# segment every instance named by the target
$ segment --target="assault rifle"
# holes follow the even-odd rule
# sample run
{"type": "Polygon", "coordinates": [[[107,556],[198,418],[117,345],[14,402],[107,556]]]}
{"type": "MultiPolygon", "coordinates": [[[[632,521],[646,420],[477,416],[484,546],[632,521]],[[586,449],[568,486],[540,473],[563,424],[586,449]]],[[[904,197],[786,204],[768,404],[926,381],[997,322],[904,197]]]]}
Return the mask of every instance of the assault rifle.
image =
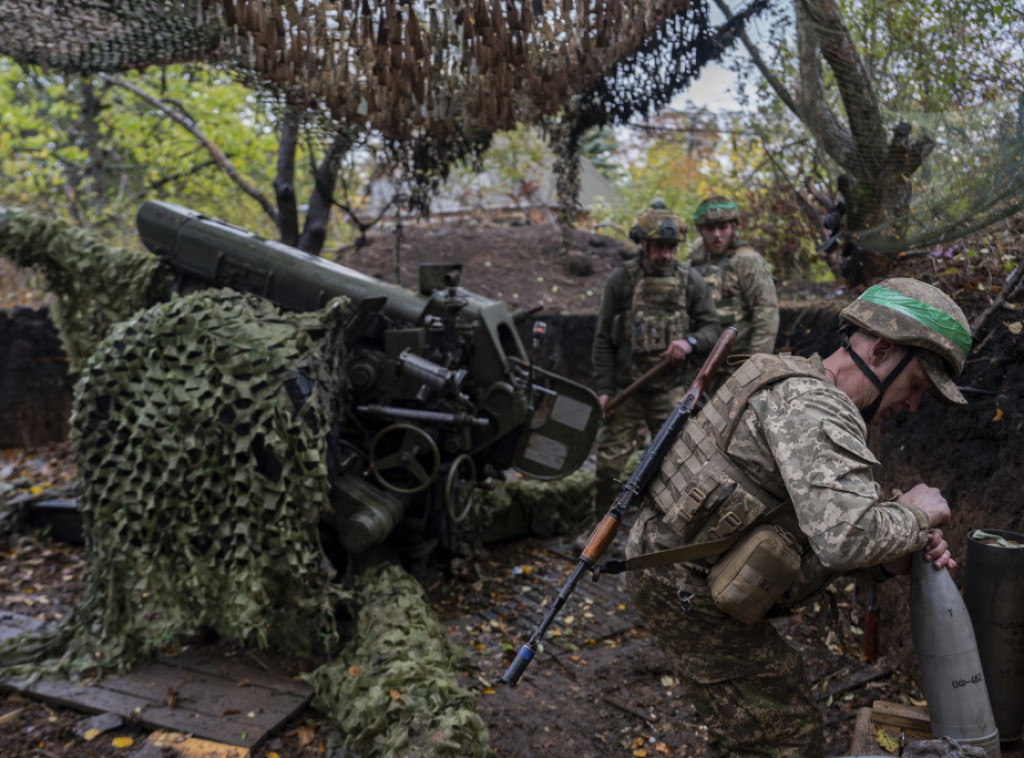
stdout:
{"type": "Polygon", "coordinates": [[[566,581],[550,609],[532,636],[521,648],[499,681],[513,686],[519,681],[533,657],[546,631],[573,592],[585,572],[592,570],[594,582],[598,580],[600,572],[595,569],[596,562],[611,543],[626,512],[639,504],[643,493],[653,478],[674,441],[692,413],[701,395],[724,361],[737,335],[736,327],[727,327],[722,333],[689,389],[673,410],[642,457],[639,464],[628,481],[623,484],[620,492],[612,506],[590,535],[573,572],[566,581]]]}

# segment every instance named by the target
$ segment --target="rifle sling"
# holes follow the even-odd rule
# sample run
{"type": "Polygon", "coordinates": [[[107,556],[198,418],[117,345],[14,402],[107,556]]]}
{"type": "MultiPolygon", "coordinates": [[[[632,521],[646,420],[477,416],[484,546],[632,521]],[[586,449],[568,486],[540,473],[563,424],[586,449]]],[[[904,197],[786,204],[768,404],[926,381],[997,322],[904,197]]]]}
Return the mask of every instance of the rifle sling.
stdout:
{"type": "Polygon", "coordinates": [[[728,537],[708,542],[703,542],[640,555],[626,560],[609,560],[600,568],[600,573],[616,574],[628,571],[651,568],[699,559],[723,553],[745,535],[746,531],[728,537]]]}

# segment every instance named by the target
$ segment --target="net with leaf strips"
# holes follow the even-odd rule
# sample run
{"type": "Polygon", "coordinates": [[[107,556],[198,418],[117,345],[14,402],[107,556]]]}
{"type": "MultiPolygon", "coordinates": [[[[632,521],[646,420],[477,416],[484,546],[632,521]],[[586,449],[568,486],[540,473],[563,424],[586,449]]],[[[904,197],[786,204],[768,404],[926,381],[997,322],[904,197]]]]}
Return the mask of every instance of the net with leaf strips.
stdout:
{"type": "Polygon", "coordinates": [[[5,651],[0,659],[9,664],[55,642],[57,656],[43,666],[76,674],[93,667],[118,670],[177,645],[181,637],[208,627],[229,640],[305,655],[327,651],[337,640],[333,612],[341,591],[331,584],[316,528],[327,504],[328,476],[326,430],[333,419],[344,299],[318,312],[285,315],[265,300],[227,290],[209,290],[159,304],[116,325],[90,358],[76,387],[71,436],[79,483],[79,502],[87,545],[86,596],[52,639],[5,651]]]}
{"type": "Polygon", "coordinates": [[[314,707],[328,715],[350,736],[350,745],[365,755],[393,757],[412,755],[451,756],[493,756],[487,727],[474,708],[474,694],[460,685],[454,670],[460,654],[453,648],[429,606],[423,589],[415,579],[394,565],[382,564],[365,571],[359,576],[357,590],[362,598],[357,632],[339,657],[306,677],[315,687],[314,707]]]}
{"type": "Polygon", "coordinates": [[[170,295],[173,279],[154,256],[105,245],[89,232],[59,219],[15,211],[6,211],[0,224],[0,255],[23,267],[36,267],[46,278],[48,289],[57,295],[53,317],[69,360],[72,374],[78,372],[112,323],[122,320],[170,295]]]}
{"type": "MultiPolygon", "coordinates": [[[[454,163],[487,147],[493,133],[513,129],[519,124],[544,125],[571,118],[568,129],[555,133],[569,142],[565,150],[575,155],[577,135],[591,125],[625,122],[664,103],[695,79],[706,61],[718,57],[748,16],[761,11],[768,0],[756,0],[717,36],[709,29],[705,2],[688,0],[467,0],[438,3],[358,0],[331,3],[272,0],[173,2],[166,0],[128,0],[120,3],[44,0],[33,5],[0,0],[0,52],[22,63],[54,68],[70,74],[112,73],[172,62],[208,62],[231,68],[257,88],[304,110],[322,136],[343,128],[380,135],[411,187],[409,202],[425,210],[423,196],[454,163]]],[[[569,176],[562,183],[563,217],[571,218],[579,183],[569,176]]],[[[575,166],[574,160],[561,160],[561,167],[575,166]]]]}

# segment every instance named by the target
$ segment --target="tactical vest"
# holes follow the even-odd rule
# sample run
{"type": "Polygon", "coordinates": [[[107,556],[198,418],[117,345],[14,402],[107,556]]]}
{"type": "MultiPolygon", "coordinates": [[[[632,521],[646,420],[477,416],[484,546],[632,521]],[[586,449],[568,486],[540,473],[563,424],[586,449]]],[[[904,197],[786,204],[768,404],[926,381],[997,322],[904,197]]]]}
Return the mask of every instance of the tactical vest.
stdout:
{"type": "Polygon", "coordinates": [[[685,426],[667,455],[661,468],[645,494],[645,503],[662,514],[662,522],[685,544],[722,539],[750,527],[756,521],[779,510],[789,497],[785,490],[775,491],[752,479],[724,453],[750,397],[765,387],[791,377],[805,376],[823,378],[810,360],[791,356],[755,355],[743,364],[712,398],[700,415],[685,426]]]}
{"type": "Polygon", "coordinates": [[[625,335],[630,342],[633,357],[631,369],[635,380],[660,361],[659,356],[673,340],[684,339],[689,333],[690,321],[687,289],[689,267],[676,262],[674,275],[655,277],[645,275],[638,261],[633,260],[624,265],[632,287],[631,307],[621,315],[625,335]]]}
{"type": "Polygon", "coordinates": [[[716,262],[709,260],[702,264],[698,268],[715,302],[719,320],[724,327],[731,326],[744,319],[742,304],[739,294],[737,278],[730,266],[733,256],[741,251],[755,251],[747,245],[741,245],[730,250],[728,254],[716,262]]]}

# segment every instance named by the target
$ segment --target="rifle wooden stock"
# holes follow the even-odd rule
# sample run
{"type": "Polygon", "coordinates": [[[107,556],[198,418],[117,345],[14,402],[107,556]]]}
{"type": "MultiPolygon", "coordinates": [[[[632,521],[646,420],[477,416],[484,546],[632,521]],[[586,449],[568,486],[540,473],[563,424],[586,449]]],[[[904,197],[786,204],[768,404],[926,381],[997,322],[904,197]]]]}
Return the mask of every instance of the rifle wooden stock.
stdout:
{"type": "Polygon", "coordinates": [[[645,373],[607,403],[604,409],[605,416],[609,414],[635,392],[661,373],[674,363],[672,359],[666,358],[645,373]]]}
{"type": "MultiPolygon", "coordinates": [[[[585,572],[594,568],[598,559],[611,543],[626,512],[638,503],[679,432],[685,424],[711,379],[722,365],[737,334],[735,327],[728,327],[723,332],[686,394],[677,404],[669,418],[660,429],[630,478],[623,486],[612,507],[595,528],[585,546],[572,573],[566,581],[548,612],[529,640],[522,647],[499,681],[515,686],[533,658],[544,635],[572,593],[585,572]]],[[[595,571],[594,581],[599,577],[595,571]]]]}

